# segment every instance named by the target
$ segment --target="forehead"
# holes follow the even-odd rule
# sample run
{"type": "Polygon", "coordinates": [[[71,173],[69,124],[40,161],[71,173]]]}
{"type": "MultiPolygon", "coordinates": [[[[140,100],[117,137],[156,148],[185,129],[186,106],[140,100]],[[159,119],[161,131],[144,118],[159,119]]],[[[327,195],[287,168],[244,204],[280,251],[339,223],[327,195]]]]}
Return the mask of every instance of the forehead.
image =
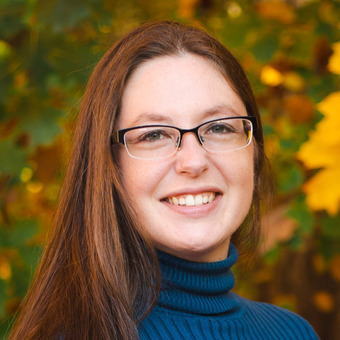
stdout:
{"type": "Polygon", "coordinates": [[[200,123],[202,116],[208,111],[212,114],[227,116],[234,114],[245,115],[246,111],[242,102],[219,69],[210,61],[202,57],[190,54],[178,56],[164,56],[155,58],[140,65],[134,72],[128,82],[123,95],[120,115],[118,120],[119,128],[122,128],[149,123],[151,115],[164,124],[169,119],[169,123],[186,124],[200,123]]]}

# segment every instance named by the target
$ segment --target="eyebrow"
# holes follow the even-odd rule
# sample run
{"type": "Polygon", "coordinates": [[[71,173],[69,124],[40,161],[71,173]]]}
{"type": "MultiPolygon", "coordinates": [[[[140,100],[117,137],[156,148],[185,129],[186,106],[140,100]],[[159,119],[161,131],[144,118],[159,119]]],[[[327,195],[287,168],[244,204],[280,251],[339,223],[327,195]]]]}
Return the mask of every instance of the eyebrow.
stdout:
{"type": "MultiPolygon", "coordinates": [[[[171,116],[168,115],[149,112],[145,112],[138,115],[129,126],[138,126],[147,123],[161,123],[172,124],[173,120],[171,116]]],[[[232,106],[225,104],[216,105],[208,109],[203,111],[199,118],[200,121],[204,121],[213,116],[220,114],[224,117],[235,116],[243,116],[232,107],[232,106]]]]}
{"type": "Polygon", "coordinates": [[[208,118],[217,114],[223,114],[224,117],[235,116],[242,116],[242,114],[238,112],[231,106],[227,104],[223,104],[221,105],[217,105],[204,111],[201,117],[202,120],[208,118]]]}
{"type": "Polygon", "coordinates": [[[172,119],[170,116],[161,114],[154,113],[150,113],[146,112],[148,113],[142,113],[136,117],[131,124],[131,126],[141,125],[142,123],[146,122],[165,123],[172,123],[173,120],[172,119]]]}

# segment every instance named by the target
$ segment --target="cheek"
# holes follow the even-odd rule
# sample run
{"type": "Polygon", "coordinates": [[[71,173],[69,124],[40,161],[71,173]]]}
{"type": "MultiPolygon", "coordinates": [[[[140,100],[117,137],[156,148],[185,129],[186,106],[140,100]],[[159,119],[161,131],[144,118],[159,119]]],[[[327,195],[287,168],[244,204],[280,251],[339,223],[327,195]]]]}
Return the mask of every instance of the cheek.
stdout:
{"type": "Polygon", "coordinates": [[[127,154],[122,152],[119,158],[119,162],[121,170],[123,182],[124,187],[130,199],[134,200],[137,206],[142,196],[146,196],[154,193],[163,177],[165,176],[165,170],[157,163],[153,162],[149,160],[145,161],[132,158],[127,154]]]}
{"type": "Polygon", "coordinates": [[[120,153],[119,161],[122,177],[124,187],[130,199],[134,198],[142,189],[144,181],[142,177],[143,170],[141,166],[135,164],[137,160],[132,158],[124,152],[120,153]]]}
{"type": "Polygon", "coordinates": [[[237,167],[233,173],[233,177],[230,181],[230,190],[232,186],[236,194],[245,206],[250,206],[253,196],[254,186],[254,182],[253,167],[248,165],[243,166],[245,167],[237,167]]]}
{"type": "Polygon", "coordinates": [[[123,185],[129,197],[131,197],[132,192],[131,191],[134,186],[134,182],[138,183],[138,176],[135,176],[136,172],[135,170],[136,168],[133,163],[133,159],[124,151],[126,150],[121,150],[118,154],[118,158],[120,170],[122,176],[121,180],[122,178],[123,185]]]}
{"type": "Polygon", "coordinates": [[[224,159],[223,162],[219,162],[219,167],[220,171],[223,175],[227,183],[234,184],[241,189],[242,188],[247,188],[246,191],[253,190],[254,176],[254,153],[251,147],[250,149],[245,149],[238,152],[237,151],[224,159]]]}

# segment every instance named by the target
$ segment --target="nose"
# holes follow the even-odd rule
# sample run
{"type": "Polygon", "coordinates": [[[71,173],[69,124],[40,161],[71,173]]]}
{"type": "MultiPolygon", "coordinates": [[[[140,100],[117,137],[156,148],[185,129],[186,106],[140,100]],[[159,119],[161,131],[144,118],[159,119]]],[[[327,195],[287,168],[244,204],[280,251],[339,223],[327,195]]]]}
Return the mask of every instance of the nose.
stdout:
{"type": "Polygon", "coordinates": [[[182,138],[181,144],[179,149],[176,153],[176,157],[175,168],[177,173],[186,175],[192,177],[197,177],[208,169],[209,163],[207,156],[207,152],[198,140],[198,139],[194,133],[186,133],[182,138]]]}

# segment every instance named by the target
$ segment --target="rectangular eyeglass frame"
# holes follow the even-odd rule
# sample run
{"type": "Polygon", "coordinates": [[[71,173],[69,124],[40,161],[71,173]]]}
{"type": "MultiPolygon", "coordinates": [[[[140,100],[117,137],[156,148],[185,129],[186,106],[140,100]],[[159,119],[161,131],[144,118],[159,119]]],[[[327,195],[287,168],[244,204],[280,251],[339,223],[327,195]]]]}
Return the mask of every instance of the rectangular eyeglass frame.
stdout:
{"type": "Polygon", "coordinates": [[[173,128],[179,131],[180,133],[180,139],[182,139],[183,135],[190,132],[194,133],[197,137],[200,142],[200,139],[198,135],[198,131],[200,127],[206,124],[211,123],[222,120],[235,119],[241,119],[250,120],[252,124],[253,128],[253,135],[256,135],[256,131],[258,126],[257,124],[257,120],[255,116],[234,116],[232,117],[227,117],[216,119],[209,121],[203,123],[191,129],[183,129],[173,126],[170,125],[154,124],[137,126],[129,128],[119,130],[115,131],[115,132],[112,137],[112,143],[122,143],[124,146],[125,144],[124,136],[126,132],[133,130],[142,128],[157,127],[162,127],[173,128]]]}

